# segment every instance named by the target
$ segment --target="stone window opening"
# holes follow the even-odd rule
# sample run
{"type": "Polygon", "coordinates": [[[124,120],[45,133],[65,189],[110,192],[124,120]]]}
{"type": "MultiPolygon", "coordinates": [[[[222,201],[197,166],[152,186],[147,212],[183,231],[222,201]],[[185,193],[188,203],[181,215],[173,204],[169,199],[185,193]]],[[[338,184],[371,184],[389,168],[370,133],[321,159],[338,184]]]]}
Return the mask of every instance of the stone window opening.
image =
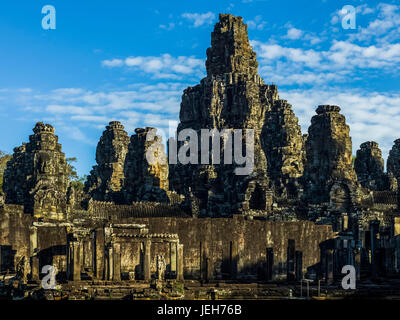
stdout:
{"type": "Polygon", "coordinates": [[[249,208],[252,210],[266,210],[266,196],[264,191],[259,184],[257,184],[251,196],[249,203],[249,208]]]}

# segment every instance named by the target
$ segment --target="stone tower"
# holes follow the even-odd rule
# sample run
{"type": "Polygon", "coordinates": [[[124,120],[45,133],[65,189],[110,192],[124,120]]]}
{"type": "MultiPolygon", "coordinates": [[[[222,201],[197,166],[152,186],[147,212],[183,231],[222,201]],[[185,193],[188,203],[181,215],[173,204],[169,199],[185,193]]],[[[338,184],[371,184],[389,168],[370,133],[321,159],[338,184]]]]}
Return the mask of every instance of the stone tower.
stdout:
{"type": "Polygon", "coordinates": [[[352,145],[351,138],[349,134],[349,127],[346,123],[345,118],[340,112],[340,107],[331,105],[319,105],[316,111],[317,115],[312,117],[311,124],[308,130],[308,137],[306,143],[306,163],[304,175],[305,189],[305,197],[308,202],[313,203],[330,203],[330,206],[341,210],[346,210],[350,208],[354,199],[354,188],[357,178],[354,170],[352,166],[352,145]]]}
{"type": "Polygon", "coordinates": [[[64,153],[61,150],[61,146],[58,142],[58,137],[54,134],[55,130],[51,125],[38,122],[33,129],[34,134],[29,136],[29,142],[21,146],[14,149],[14,153],[12,158],[7,164],[7,168],[4,175],[4,190],[6,194],[6,203],[23,205],[26,212],[33,214],[38,217],[57,219],[64,219],[66,211],[66,195],[69,184],[68,173],[68,167],[64,153]]]}
{"type": "Polygon", "coordinates": [[[96,149],[96,159],[97,165],[94,166],[89,175],[85,184],[85,192],[89,193],[94,200],[103,201],[114,201],[118,203],[122,201],[121,195],[121,191],[124,181],[124,165],[129,143],[129,138],[122,124],[118,121],[112,121],[106,128],[101,137],[96,149]]]}
{"type": "Polygon", "coordinates": [[[262,134],[263,148],[267,157],[268,169],[268,175],[274,183],[275,191],[277,195],[282,195],[297,196],[298,186],[297,179],[303,176],[305,156],[304,142],[300,126],[290,104],[285,100],[276,100],[266,114],[266,118],[262,134]]]}
{"type": "MultiPolygon", "coordinates": [[[[269,182],[267,174],[267,161],[261,143],[261,135],[267,111],[274,101],[279,99],[276,86],[266,85],[257,73],[258,64],[256,60],[256,55],[249,43],[247,32],[247,27],[243,22],[242,18],[227,14],[220,14],[219,21],[215,26],[211,39],[211,46],[207,51],[207,59],[206,64],[207,76],[201,80],[199,85],[187,88],[183,93],[180,112],[180,122],[178,126],[178,134],[184,129],[192,129],[197,132],[199,140],[199,153],[198,158],[199,164],[182,164],[170,165],[170,181],[172,186],[176,191],[189,197],[195,196],[199,201],[200,215],[225,216],[240,212],[245,213],[251,210],[262,210],[265,214],[269,209],[271,203],[269,182]],[[217,137],[221,143],[220,163],[200,163],[200,141],[201,129],[216,129],[221,133],[223,129],[243,129],[243,143],[246,129],[254,129],[254,169],[249,175],[236,175],[234,170],[237,166],[235,162],[231,164],[224,164],[224,147],[223,138],[217,137]]],[[[182,147],[183,142],[177,144],[182,147]]],[[[209,145],[213,144],[210,138],[209,145]]]]}
{"type": "Polygon", "coordinates": [[[394,140],[394,144],[391,150],[390,150],[387,162],[387,169],[388,175],[390,175],[394,177],[398,182],[400,178],[400,139],[394,140]]]}
{"type": "Polygon", "coordinates": [[[147,126],[145,129],[141,128],[134,129],[136,134],[131,136],[129,147],[125,162],[125,182],[123,190],[125,201],[130,204],[134,201],[144,201],[167,202],[169,201],[167,193],[169,187],[168,176],[168,165],[167,158],[161,136],[156,135],[156,129],[147,126]],[[152,159],[148,157],[153,157],[152,159]]]}
{"type": "Polygon", "coordinates": [[[369,141],[361,144],[359,150],[357,150],[356,158],[354,163],[354,167],[359,181],[362,186],[368,189],[376,191],[385,190],[389,188],[388,181],[387,177],[384,172],[384,162],[381,151],[378,146],[378,143],[373,141],[369,141]]]}

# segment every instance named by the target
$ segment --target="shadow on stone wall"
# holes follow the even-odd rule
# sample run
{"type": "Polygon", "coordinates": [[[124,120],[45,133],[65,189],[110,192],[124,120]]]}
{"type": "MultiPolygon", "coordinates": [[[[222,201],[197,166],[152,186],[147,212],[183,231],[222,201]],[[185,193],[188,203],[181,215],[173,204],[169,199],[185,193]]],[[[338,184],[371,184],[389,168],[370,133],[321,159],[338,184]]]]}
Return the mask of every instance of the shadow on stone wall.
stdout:
{"type": "Polygon", "coordinates": [[[4,273],[10,272],[11,273],[15,271],[15,258],[16,250],[13,250],[12,246],[8,245],[0,245],[0,270],[1,274],[6,274],[4,273]]]}
{"type": "Polygon", "coordinates": [[[57,269],[56,279],[59,281],[64,281],[67,279],[66,274],[65,266],[63,265],[63,261],[66,261],[66,245],[55,245],[41,250],[38,252],[39,262],[39,271],[40,269],[39,278],[42,279],[46,274],[41,273],[42,268],[47,265],[51,265],[56,267],[57,269]]]}

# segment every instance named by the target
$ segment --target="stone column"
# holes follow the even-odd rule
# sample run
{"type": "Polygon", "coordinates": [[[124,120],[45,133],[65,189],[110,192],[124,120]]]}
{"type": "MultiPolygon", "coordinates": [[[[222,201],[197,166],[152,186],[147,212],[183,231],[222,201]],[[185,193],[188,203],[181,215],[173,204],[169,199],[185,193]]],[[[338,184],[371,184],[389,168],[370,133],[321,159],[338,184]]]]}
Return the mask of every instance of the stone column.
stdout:
{"type": "Polygon", "coordinates": [[[171,274],[172,274],[176,275],[177,267],[177,250],[176,243],[172,242],[170,244],[170,270],[171,274]]]}
{"type": "Polygon", "coordinates": [[[144,244],[144,266],[144,280],[146,281],[150,281],[151,279],[151,240],[146,240],[144,244]]]}
{"type": "Polygon", "coordinates": [[[110,280],[110,282],[113,278],[114,271],[113,254],[113,248],[111,244],[108,248],[108,271],[107,280],[110,280]]]}
{"type": "Polygon", "coordinates": [[[212,263],[209,252],[208,244],[207,240],[205,241],[204,242],[204,250],[203,254],[204,268],[204,275],[205,281],[213,280],[212,263]]]}
{"type": "Polygon", "coordinates": [[[71,280],[72,278],[73,266],[73,247],[72,242],[69,241],[69,235],[67,235],[67,241],[66,252],[67,268],[66,275],[68,280],[71,280]]]}
{"type": "Polygon", "coordinates": [[[360,280],[361,268],[361,257],[360,248],[355,248],[354,251],[354,265],[356,272],[356,280],[360,280]]]}
{"type": "Polygon", "coordinates": [[[266,281],[270,281],[273,280],[273,274],[274,256],[274,252],[272,247],[268,248],[266,248],[266,281]]]}
{"type": "Polygon", "coordinates": [[[332,283],[333,279],[333,254],[335,252],[331,249],[327,249],[326,252],[326,282],[328,283],[332,283]]]}
{"type": "Polygon", "coordinates": [[[394,240],[395,250],[395,262],[396,272],[399,272],[400,270],[400,237],[398,236],[396,236],[394,240]]]}
{"type": "Polygon", "coordinates": [[[181,280],[180,281],[184,280],[183,271],[183,265],[184,267],[183,258],[183,244],[177,244],[177,280],[181,280]]]}
{"type": "Polygon", "coordinates": [[[394,236],[398,236],[400,233],[400,217],[395,217],[394,220],[394,236]]]}
{"type": "Polygon", "coordinates": [[[303,277],[303,258],[302,251],[295,251],[295,277],[297,281],[300,281],[303,277]]]}
{"type": "Polygon", "coordinates": [[[204,242],[200,242],[200,279],[204,281],[208,280],[207,279],[207,245],[205,240],[204,242]]]}
{"type": "Polygon", "coordinates": [[[385,248],[385,274],[387,275],[393,273],[395,269],[394,270],[395,258],[395,249],[393,248],[385,248]]]}
{"type": "Polygon", "coordinates": [[[342,231],[344,231],[348,229],[348,222],[349,218],[347,214],[348,213],[342,213],[342,223],[341,227],[342,231]]]}
{"type": "Polygon", "coordinates": [[[380,222],[377,220],[372,220],[374,221],[370,221],[370,234],[371,254],[371,270],[372,276],[376,276],[377,274],[377,264],[376,257],[378,246],[378,242],[377,235],[379,232],[379,226],[380,222]]]}
{"type": "Polygon", "coordinates": [[[31,273],[31,280],[34,281],[38,281],[39,279],[39,272],[40,274],[39,265],[38,248],[38,244],[37,227],[35,226],[31,226],[30,229],[30,243],[31,273]]]}
{"type": "Polygon", "coordinates": [[[101,229],[97,229],[93,231],[93,242],[92,249],[93,269],[94,277],[97,279],[101,279],[106,280],[105,267],[106,261],[105,263],[104,236],[104,230],[102,227],[101,229]]]}
{"type": "Polygon", "coordinates": [[[32,277],[31,280],[34,281],[39,281],[40,268],[39,265],[39,257],[36,255],[32,257],[31,268],[31,273],[32,277]]]}
{"type": "Polygon", "coordinates": [[[238,254],[238,249],[237,242],[238,241],[235,240],[231,241],[231,279],[236,279],[237,277],[237,272],[238,254]]]}
{"type": "Polygon", "coordinates": [[[288,240],[287,255],[287,280],[289,281],[293,281],[295,278],[295,240],[291,239],[288,240]]]}
{"type": "Polygon", "coordinates": [[[113,281],[121,281],[121,260],[120,243],[114,243],[112,244],[113,250],[113,281]]]}
{"type": "Polygon", "coordinates": [[[81,265],[82,261],[81,253],[81,245],[79,241],[75,241],[72,243],[73,247],[73,281],[80,281],[81,279],[81,265]]]}
{"type": "Polygon", "coordinates": [[[395,272],[399,272],[400,270],[400,217],[395,217],[394,220],[393,242],[394,248],[394,268],[395,272]]]}

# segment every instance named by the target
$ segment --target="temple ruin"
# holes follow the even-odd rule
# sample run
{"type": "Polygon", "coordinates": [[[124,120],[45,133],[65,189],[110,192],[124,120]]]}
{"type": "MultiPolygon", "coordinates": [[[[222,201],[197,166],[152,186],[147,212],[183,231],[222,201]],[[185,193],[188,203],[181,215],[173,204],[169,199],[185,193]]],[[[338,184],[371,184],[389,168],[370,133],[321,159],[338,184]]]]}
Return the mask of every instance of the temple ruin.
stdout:
{"type": "MultiPolygon", "coordinates": [[[[189,127],[199,133],[201,129],[254,129],[254,171],[249,175],[234,175],[235,163],[181,164],[149,163],[146,152],[166,160],[166,149],[153,127],[137,128],[130,138],[119,121],[111,121],[100,138],[96,151],[96,164],[88,177],[83,194],[74,194],[68,180],[66,159],[51,124],[37,123],[28,142],[15,149],[4,175],[4,199],[0,205],[0,267],[2,272],[19,273],[22,282],[39,284],[44,275],[40,272],[45,265],[57,266],[57,281],[69,285],[91,281],[99,286],[126,283],[140,284],[140,290],[153,284],[161,288],[171,281],[200,281],[204,283],[216,281],[248,282],[299,281],[305,277],[330,283],[340,278],[342,265],[355,265],[358,279],[381,276],[389,277],[400,273],[400,225],[398,180],[400,176],[400,139],[396,141],[387,161],[387,173],[377,142],[361,143],[353,166],[351,132],[344,115],[348,106],[318,105],[307,134],[303,135],[292,107],[288,101],[280,99],[276,85],[269,85],[258,75],[256,54],[250,45],[243,18],[222,13],[211,35],[211,47],[207,49],[206,76],[198,85],[185,89],[182,96],[178,132],[189,127]]],[[[168,143],[185,144],[174,137],[168,143]]]]}

